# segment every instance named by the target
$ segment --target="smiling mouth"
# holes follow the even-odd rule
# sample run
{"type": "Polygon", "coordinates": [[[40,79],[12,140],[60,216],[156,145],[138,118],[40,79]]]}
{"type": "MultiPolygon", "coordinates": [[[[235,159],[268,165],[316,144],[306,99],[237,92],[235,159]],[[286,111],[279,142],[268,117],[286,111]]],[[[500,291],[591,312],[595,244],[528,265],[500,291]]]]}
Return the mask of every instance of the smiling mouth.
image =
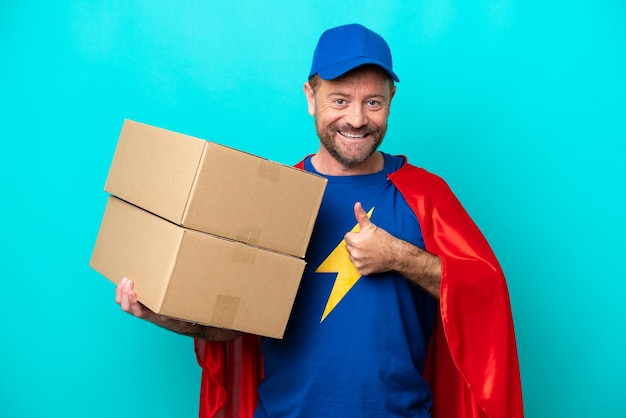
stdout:
{"type": "Polygon", "coordinates": [[[344,131],[339,130],[335,131],[340,135],[348,139],[362,139],[369,135],[369,132],[357,133],[352,133],[344,131]]]}

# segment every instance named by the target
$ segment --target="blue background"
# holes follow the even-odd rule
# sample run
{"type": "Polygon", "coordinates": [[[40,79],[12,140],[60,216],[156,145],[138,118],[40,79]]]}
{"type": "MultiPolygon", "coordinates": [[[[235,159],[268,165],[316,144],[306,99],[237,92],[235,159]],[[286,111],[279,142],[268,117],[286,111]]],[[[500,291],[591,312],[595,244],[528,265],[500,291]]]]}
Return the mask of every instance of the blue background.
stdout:
{"type": "Polygon", "coordinates": [[[195,417],[197,413],[200,371],[195,362],[191,339],[175,335],[124,314],[114,302],[114,285],[87,267],[106,201],[103,186],[124,117],[218,142],[290,165],[317,148],[317,141],[302,91],[315,43],[324,28],[359,21],[385,36],[392,48],[400,81],[383,150],[408,155],[411,161],[445,177],[492,244],[507,275],[518,339],[527,417],[625,417],[626,361],[624,243],[624,146],[626,132],[626,3],[619,0],[536,0],[308,1],[67,1],[24,1],[2,2],[0,9],[0,93],[3,299],[0,305],[0,417],[195,417]]]}

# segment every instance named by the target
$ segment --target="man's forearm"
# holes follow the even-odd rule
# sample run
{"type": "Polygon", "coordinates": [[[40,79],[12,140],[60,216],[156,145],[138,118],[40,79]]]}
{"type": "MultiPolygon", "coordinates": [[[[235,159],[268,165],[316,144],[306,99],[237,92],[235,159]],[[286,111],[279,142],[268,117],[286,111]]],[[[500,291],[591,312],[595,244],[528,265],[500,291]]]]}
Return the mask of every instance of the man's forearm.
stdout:
{"type": "Polygon", "coordinates": [[[355,205],[355,215],[360,227],[358,232],[352,231],[345,234],[344,238],[350,259],[361,275],[366,275],[388,271],[396,271],[412,283],[422,288],[434,298],[439,299],[440,295],[440,287],[442,276],[442,267],[440,258],[423,250],[407,241],[397,238],[372,223],[358,201],[355,205]]]}
{"type": "Polygon", "coordinates": [[[226,341],[231,340],[243,334],[238,331],[219,328],[202,325],[160,315],[153,312],[151,312],[143,318],[157,325],[179,334],[210,341],[226,341]]]}
{"type": "Polygon", "coordinates": [[[403,240],[398,240],[395,245],[395,259],[393,269],[412,283],[422,288],[434,298],[439,299],[442,274],[442,267],[440,258],[417,247],[403,240]]]}

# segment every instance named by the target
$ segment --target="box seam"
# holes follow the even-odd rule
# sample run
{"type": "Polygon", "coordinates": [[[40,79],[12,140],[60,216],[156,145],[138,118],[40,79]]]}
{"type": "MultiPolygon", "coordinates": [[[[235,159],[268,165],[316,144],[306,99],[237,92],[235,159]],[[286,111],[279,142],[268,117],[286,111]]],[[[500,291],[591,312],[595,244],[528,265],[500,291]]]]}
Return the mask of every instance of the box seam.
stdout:
{"type": "Polygon", "coordinates": [[[158,311],[162,312],[164,307],[168,292],[171,280],[176,269],[177,261],[180,255],[182,246],[186,231],[183,228],[178,236],[178,241],[176,247],[175,255],[174,256],[169,264],[168,270],[166,273],[166,284],[162,287],[160,296],[159,297],[159,304],[158,311]]]}
{"type": "Polygon", "coordinates": [[[190,189],[189,188],[189,193],[186,199],[185,206],[180,221],[182,226],[186,227],[187,219],[191,204],[191,199],[194,194],[197,187],[197,179],[199,178],[201,169],[202,169],[207,153],[207,147],[209,146],[209,142],[203,140],[204,142],[201,154],[198,160],[196,168],[190,189]]]}

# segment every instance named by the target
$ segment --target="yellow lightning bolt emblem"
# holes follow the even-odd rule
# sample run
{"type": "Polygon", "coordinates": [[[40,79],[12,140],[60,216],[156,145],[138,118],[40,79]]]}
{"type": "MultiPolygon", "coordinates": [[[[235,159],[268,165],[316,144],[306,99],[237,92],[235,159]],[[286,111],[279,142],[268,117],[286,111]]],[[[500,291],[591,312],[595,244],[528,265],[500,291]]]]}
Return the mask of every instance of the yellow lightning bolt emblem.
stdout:
{"type": "MultiPolygon", "coordinates": [[[[322,263],[315,271],[319,273],[338,273],[326,306],[320,322],[323,321],[361,277],[358,271],[351,261],[346,246],[345,240],[342,240],[326,259],[322,263]]],[[[351,232],[359,232],[360,228],[358,223],[352,228],[351,232]]],[[[367,213],[368,218],[371,218],[374,208],[367,213]]]]}

